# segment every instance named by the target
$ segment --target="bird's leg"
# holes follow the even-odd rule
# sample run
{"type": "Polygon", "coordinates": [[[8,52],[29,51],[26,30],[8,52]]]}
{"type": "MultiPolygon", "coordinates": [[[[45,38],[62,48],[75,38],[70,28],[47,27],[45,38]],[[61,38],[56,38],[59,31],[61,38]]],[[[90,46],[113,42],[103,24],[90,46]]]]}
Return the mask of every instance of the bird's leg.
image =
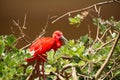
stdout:
{"type": "Polygon", "coordinates": [[[42,59],[42,67],[43,79],[46,80],[45,74],[44,71],[44,61],[42,59]]]}
{"type": "Polygon", "coordinates": [[[39,61],[37,61],[36,72],[39,78],[39,80],[41,79],[40,68],[40,66],[41,62],[39,61]]]}
{"type": "Polygon", "coordinates": [[[46,63],[46,58],[45,60],[43,53],[42,55],[38,54],[37,54],[40,58],[41,59],[45,61],[46,63]]]}

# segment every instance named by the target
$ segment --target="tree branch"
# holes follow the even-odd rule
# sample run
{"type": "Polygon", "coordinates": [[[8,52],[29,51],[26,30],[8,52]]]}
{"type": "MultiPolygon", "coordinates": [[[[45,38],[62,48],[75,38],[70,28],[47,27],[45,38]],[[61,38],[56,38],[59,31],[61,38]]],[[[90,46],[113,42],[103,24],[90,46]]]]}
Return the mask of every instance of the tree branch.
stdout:
{"type": "Polygon", "coordinates": [[[78,77],[77,76],[75,67],[72,67],[72,76],[73,80],[78,80],[78,77]]]}
{"type": "Polygon", "coordinates": [[[95,79],[98,80],[99,77],[103,71],[110,59],[112,55],[117,44],[119,40],[120,36],[120,32],[119,32],[117,37],[109,53],[105,61],[101,67],[100,68],[95,75],[95,79]]]}
{"type": "Polygon", "coordinates": [[[64,14],[52,21],[52,23],[54,23],[64,17],[73,13],[84,11],[89,9],[94,8],[98,6],[103,6],[101,5],[109,4],[115,2],[114,0],[109,0],[111,1],[106,1],[98,3],[92,5],[81,9],[70,11],[64,14]]]}
{"type": "Polygon", "coordinates": [[[117,38],[113,38],[115,39],[112,39],[109,41],[105,43],[98,48],[96,49],[96,53],[97,52],[102,49],[102,48],[115,40],[117,38]]]}
{"type": "Polygon", "coordinates": [[[31,44],[39,38],[40,38],[46,33],[46,29],[48,25],[49,21],[49,15],[48,15],[46,24],[44,28],[43,28],[41,33],[40,33],[36,39],[35,39],[30,43],[21,48],[22,49],[24,49],[31,45],[31,44]]]}

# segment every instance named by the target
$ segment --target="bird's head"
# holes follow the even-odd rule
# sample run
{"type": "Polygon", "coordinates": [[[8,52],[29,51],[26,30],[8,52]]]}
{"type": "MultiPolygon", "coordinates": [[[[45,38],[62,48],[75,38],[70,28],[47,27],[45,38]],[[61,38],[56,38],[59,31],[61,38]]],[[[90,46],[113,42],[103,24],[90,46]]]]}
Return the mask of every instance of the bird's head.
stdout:
{"type": "Polygon", "coordinates": [[[54,38],[52,39],[59,40],[64,40],[65,42],[65,43],[69,41],[64,37],[62,32],[60,31],[56,31],[54,32],[52,37],[54,38]]]}

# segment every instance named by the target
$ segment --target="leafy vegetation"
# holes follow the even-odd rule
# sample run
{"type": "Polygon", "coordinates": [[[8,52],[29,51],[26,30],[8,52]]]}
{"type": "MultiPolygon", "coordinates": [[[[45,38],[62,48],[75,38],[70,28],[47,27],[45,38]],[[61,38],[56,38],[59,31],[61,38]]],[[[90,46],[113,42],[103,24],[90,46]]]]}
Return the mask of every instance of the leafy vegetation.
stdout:
{"type": "Polygon", "coordinates": [[[1,46],[0,51],[0,80],[25,80],[26,78],[26,74],[23,73],[24,67],[22,67],[23,62],[25,64],[26,62],[24,60],[25,57],[29,57],[30,55],[27,50],[20,50],[15,47],[16,39],[13,35],[6,35],[4,36],[0,36],[0,48],[1,46]]]}
{"type": "MultiPolygon", "coordinates": [[[[63,80],[75,80],[94,79],[96,75],[96,74],[101,67],[108,58],[108,56],[111,52],[113,46],[115,47],[113,50],[113,51],[112,55],[107,63],[107,65],[105,65],[104,69],[99,76],[99,79],[103,79],[107,80],[111,79],[118,80],[120,79],[120,44],[119,35],[120,25],[120,21],[115,21],[115,20],[112,16],[110,19],[106,20],[104,20],[100,18],[95,18],[93,19],[93,23],[96,27],[97,25],[98,30],[97,34],[96,39],[91,38],[88,34],[84,36],[80,37],[80,39],[76,40],[69,40],[69,42],[63,46],[58,50],[55,53],[52,49],[50,52],[47,52],[48,59],[45,65],[45,74],[48,80],[58,79],[63,80]]],[[[24,61],[24,58],[29,57],[30,57],[30,54],[28,50],[19,49],[16,47],[16,43],[17,39],[13,36],[15,35],[6,35],[4,36],[0,36],[0,80],[25,80],[30,73],[32,72],[33,68],[34,67],[28,66],[26,67],[24,66],[28,64],[24,61]]],[[[70,24],[79,23],[80,23],[81,20],[80,20],[76,17],[72,18],[69,18],[70,24]]]]}

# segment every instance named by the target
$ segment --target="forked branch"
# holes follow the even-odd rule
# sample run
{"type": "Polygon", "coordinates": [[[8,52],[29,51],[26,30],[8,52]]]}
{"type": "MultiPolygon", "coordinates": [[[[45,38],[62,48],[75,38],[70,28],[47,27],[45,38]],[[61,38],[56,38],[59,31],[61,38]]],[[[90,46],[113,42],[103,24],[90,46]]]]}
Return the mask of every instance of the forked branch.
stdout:
{"type": "Polygon", "coordinates": [[[119,32],[117,37],[109,53],[105,61],[101,67],[100,68],[95,75],[95,79],[98,80],[99,77],[108,63],[112,55],[117,44],[120,38],[120,32],[119,32]]]}
{"type": "MultiPolygon", "coordinates": [[[[98,6],[101,6],[107,4],[109,4],[115,2],[119,3],[119,1],[117,0],[109,0],[111,1],[106,1],[98,3],[92,5],[81,9],[70,11],[60,16],[51,22],[54,23],[64,17],[73,13],[79,12],[87,10],[94,8],[96,10],[97,5],[98,6]]],[[[97,10],[97,12],[101,11],[99,10],[101,9],[97,10]]]]}

